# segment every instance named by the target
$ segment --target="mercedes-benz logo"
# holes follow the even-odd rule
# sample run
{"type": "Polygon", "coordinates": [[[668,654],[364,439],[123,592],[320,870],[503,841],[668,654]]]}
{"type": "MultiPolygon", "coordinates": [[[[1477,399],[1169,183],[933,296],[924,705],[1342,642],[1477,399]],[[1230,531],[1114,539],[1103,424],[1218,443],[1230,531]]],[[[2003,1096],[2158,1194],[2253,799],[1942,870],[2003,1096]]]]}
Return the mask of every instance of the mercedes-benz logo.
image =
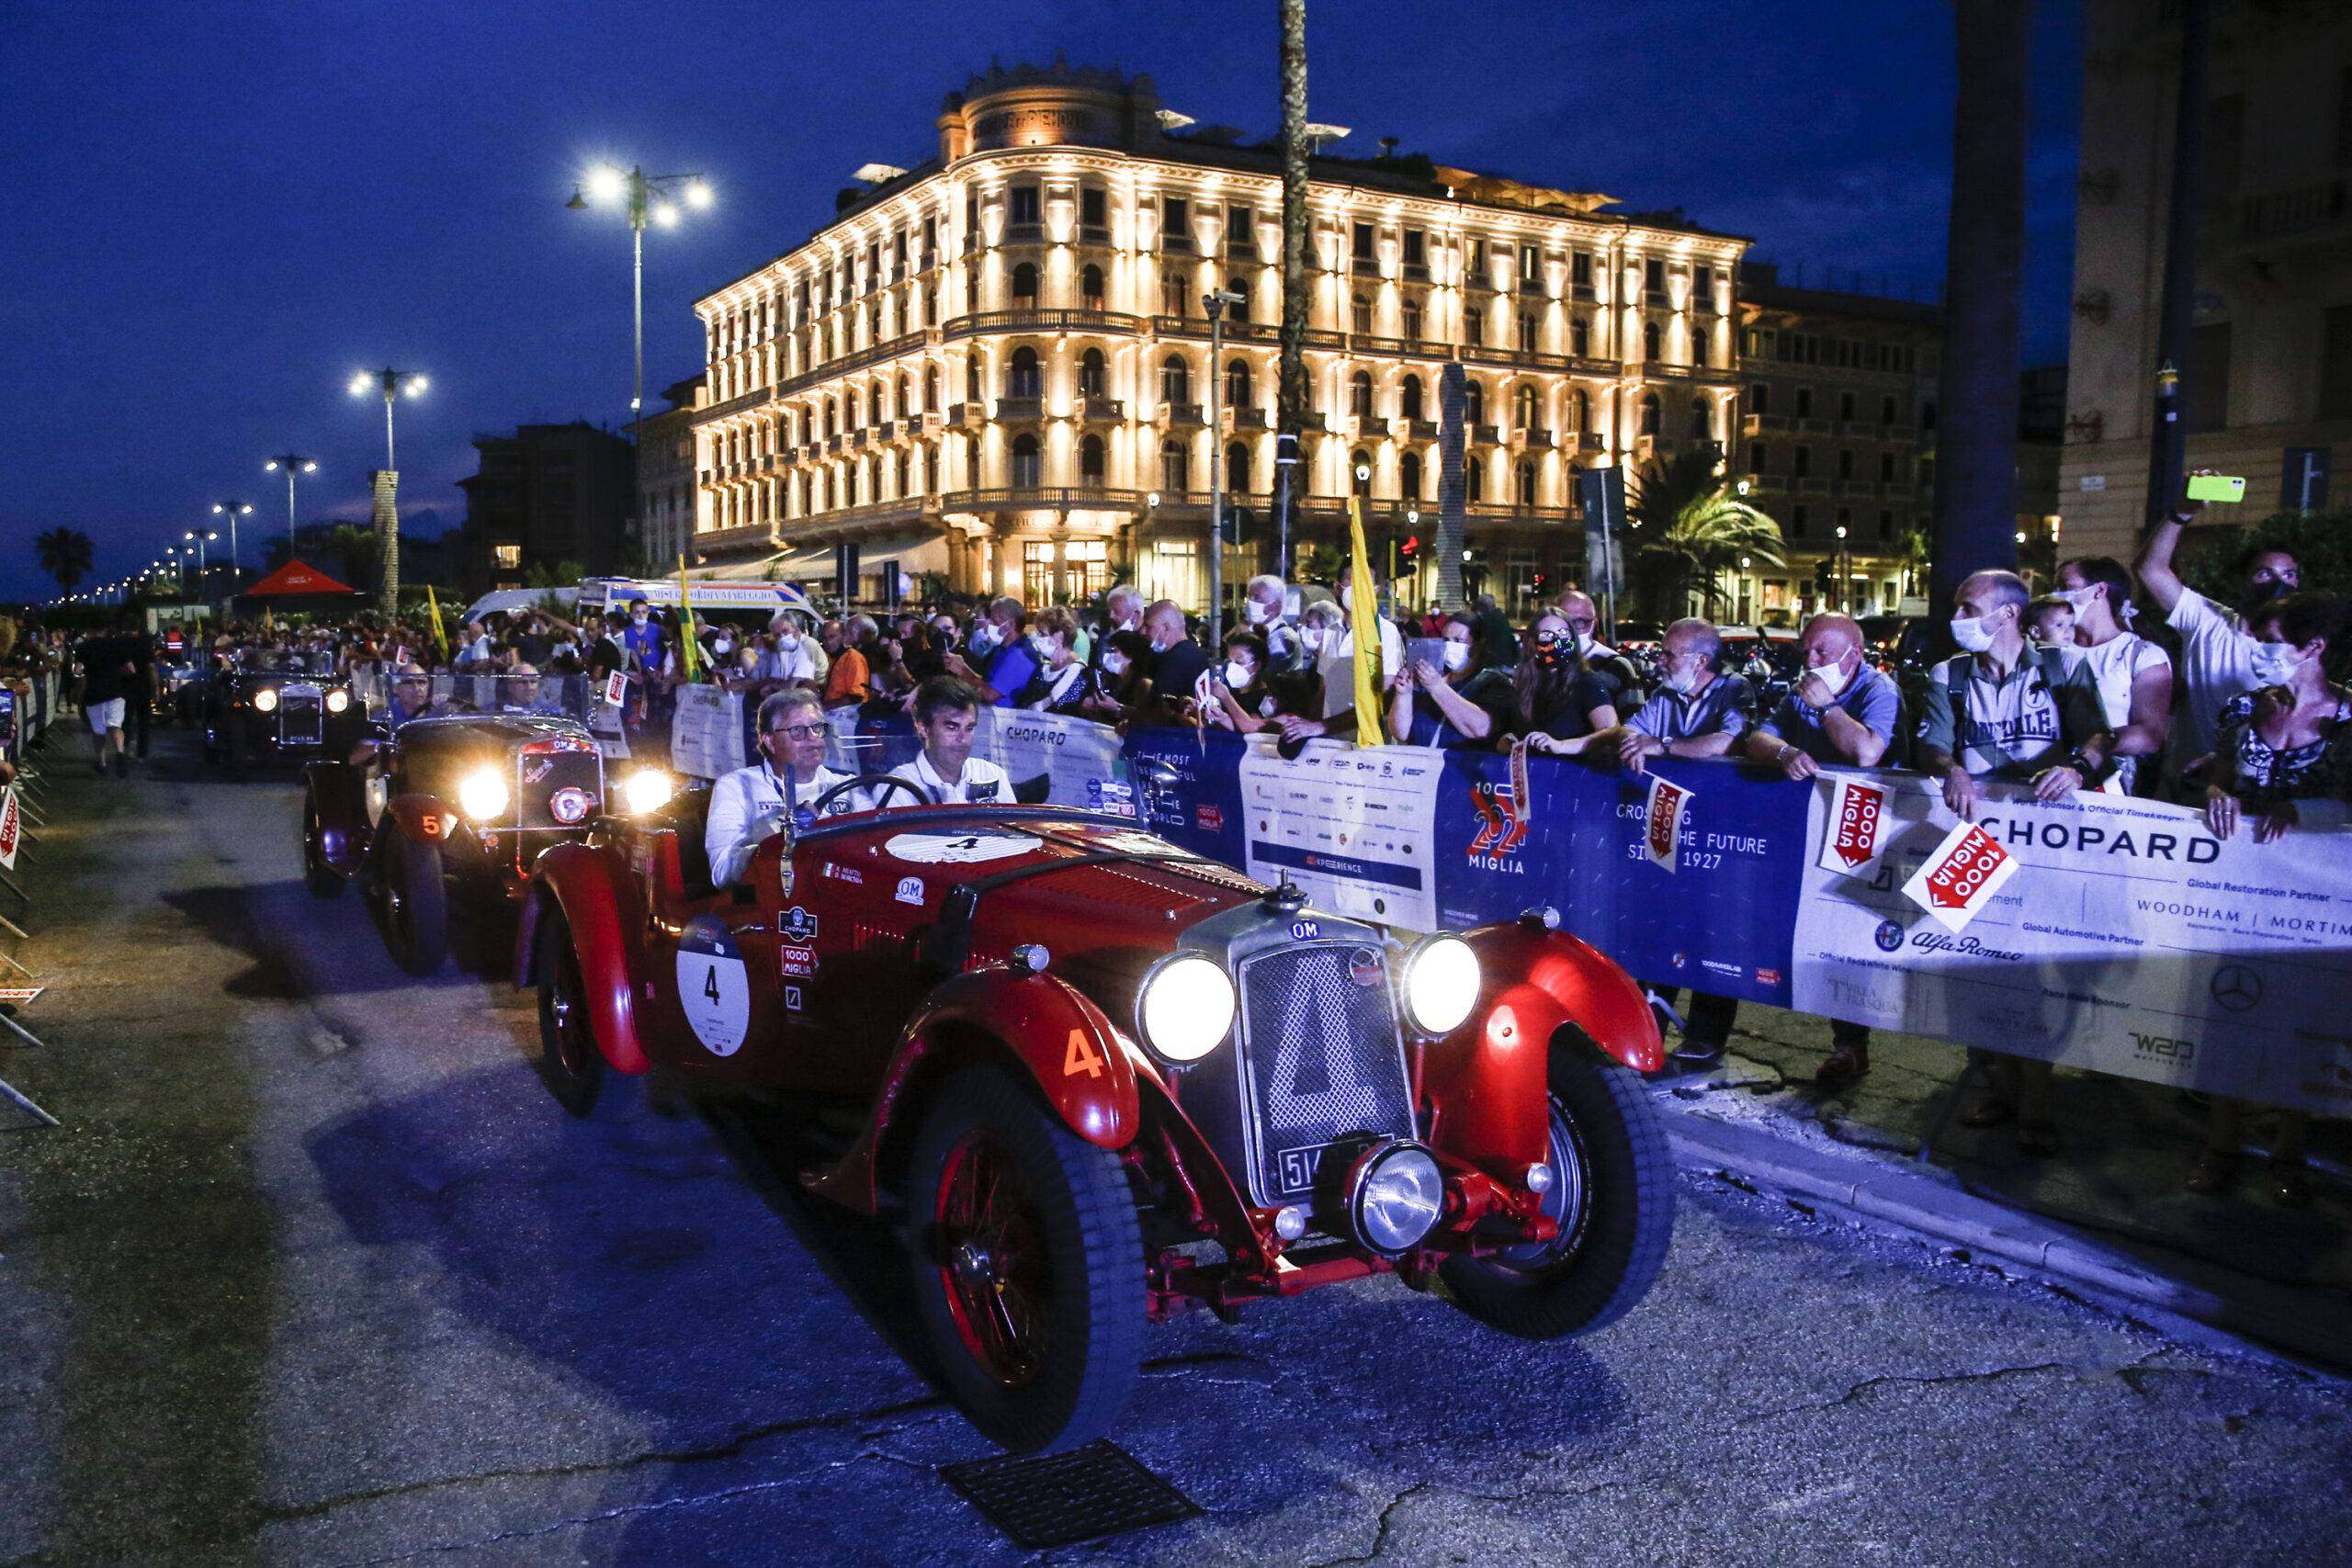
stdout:
{"type": "Polygon", "coordinates": [[[2217,970],[2209,983],[2209,993],[2215,1001],[2227,1010],[2243,1013],[2255,1008],[2262,1000],[2263,984],[2259,976],[2249,967],[2238,964],[2226,964],[2217,970]]]}

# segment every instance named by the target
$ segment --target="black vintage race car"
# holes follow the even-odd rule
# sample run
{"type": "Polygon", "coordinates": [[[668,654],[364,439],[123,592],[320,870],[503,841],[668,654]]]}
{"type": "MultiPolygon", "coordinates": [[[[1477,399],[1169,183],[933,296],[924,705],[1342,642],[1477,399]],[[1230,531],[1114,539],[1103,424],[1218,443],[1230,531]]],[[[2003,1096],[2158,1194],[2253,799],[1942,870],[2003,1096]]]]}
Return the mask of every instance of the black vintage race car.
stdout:
{"type": "Polygon", "coordinates": [[[331,899],[355,880],[363,886],[392,957],[413,974],[436,972],[448,953],[452,909],[492,941],[527,886],[534,861],[549,846],[581,838],[600,815],[653,810],[668,802],[675,783],[659,769],[634,769],[609,798],[604,762],[594,736],[576,718],[529,712],[448,713],[416,717],[393,728],[379,721],[371,740],[349,756],[309,764],[302,828],[305,882],[314,896],[331,899]]]}
{"type": "Polygon", "coordinates": [[[242,777],[249,768],[302,762],[342,754],[362,735],[364,714],[348,685],[333,677],[293,669],[254,669],[231,666],[214,674],[202,700],[203,755],[206,763],[226,766],[232,777],[242,777]]]}

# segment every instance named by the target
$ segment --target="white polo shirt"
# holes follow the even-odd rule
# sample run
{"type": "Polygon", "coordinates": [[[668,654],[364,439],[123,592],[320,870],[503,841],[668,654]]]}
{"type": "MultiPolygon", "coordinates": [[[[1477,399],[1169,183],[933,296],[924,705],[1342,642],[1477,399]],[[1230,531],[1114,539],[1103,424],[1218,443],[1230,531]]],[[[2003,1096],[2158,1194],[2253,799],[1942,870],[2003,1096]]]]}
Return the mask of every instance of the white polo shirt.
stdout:
{"type": "MultiPolygon", "coordinates": [[[[783,782],[764,756],[758,763],[726,773],[715,782],[706,824],[705,846],[715,886],[724,887],[739,880],[759,845],[778,829],[786,806],[783,782]]],[[[813,780],[794,792],[799,810],[807,812],[820,796],[851,777],[820,766],[813,780]]],[[[828,808],[828,816],[843,815],[861,808],[861,803],[846,794],[828,808]]]]}
{"type": "MultiPolygon", "coordinates": [[[[1014,805],[1010,777],[1001,766],[977,756],[968,757],[957,780],[944,780],[932,765],[926,751],[910,762],[891,771],[893,775],[916,784],[930,800],[941,804],[1014,805]]],[[[876,791],[888,798],[876,803],[885,807],[905,805],[904,797],[893,792],[876,791]]]]}
{"type": "Polygon", "coordinates": [[[2251,656],[2256,641],[2242,629],[2237,616],[2193,590],[2184,589],[2169,615],[2168,623],[2180,638],[2179,689],[2184,701],[2174,713],[2173,747],[2177,766],[2210,753],[2215,746],[2221,708],[2232,698],[2255,685],[2251,656]]]}

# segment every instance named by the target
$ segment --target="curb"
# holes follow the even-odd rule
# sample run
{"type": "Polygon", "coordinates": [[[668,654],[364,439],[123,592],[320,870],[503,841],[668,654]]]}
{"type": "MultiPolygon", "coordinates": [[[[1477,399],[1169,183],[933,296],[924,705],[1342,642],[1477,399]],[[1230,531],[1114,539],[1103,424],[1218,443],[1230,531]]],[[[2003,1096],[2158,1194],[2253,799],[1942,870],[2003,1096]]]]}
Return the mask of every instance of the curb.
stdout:
{"type": "Polygon", "coordinates": [[[1788,1137],[1688,1110],[1668,1096],[1659,1104],[1676,1163],[1687,1170],[1730,1175],[1782,1197],[1829,1209],[1879,1230],[1893,1229],[1995,1259],[2043,1280],[2054,1281],[2165,1333],[2240,1354],[2251,1354],[2337,1381],[2352,1374],[2352,1348],[2312,1312],[2308,1294],[2207,1269],[2204,1280],[2185,1278],[2064,1224],[1973,1195],[1946,1173],[1926,1166],[1912,1169],[1817,1151],[1788,1137]]]}

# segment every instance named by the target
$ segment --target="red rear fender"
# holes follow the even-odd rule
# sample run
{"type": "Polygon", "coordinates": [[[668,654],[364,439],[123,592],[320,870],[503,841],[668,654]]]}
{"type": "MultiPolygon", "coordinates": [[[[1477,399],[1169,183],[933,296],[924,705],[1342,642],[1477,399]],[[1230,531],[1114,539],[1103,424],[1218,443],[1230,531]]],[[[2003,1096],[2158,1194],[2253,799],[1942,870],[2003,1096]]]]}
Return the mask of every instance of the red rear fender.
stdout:
{"type": "Polygon", "coordinates": [[[551,845],[536,861],[533,888],[523,913],[516,951],[517,984],[535,984],[540,944],[567,934],[577,954],[593,1037],[605,1060],[618,1071],[641,1075],[650,1066],[638,1032],[634,1008],[646,993],[639,944],[632,934],[644,929],[644,915],[636,885],[618,871],[614,851],[577,841],[551,845]],[[549,925],[549,913],[560,913],[562,927],[549,925]]]}
{"type": "Polygon", "coordinates": [[[1140,1123],[1136,1065],[1110,1021],[1084,995],[1057,977],[999,967],[963,973],[939,985],[905,1027],[861,1137],[836,1167],[808,1179],[811,1190],[855,1210],[874,1211],[885,1152],[899,1135],[910,1130],[931,1089],[961,1066],[984,1062],[1001,1063],[1033,1082],[1051,1110],[1078,1135],[1113,1151],[1132,1143],[1140,1123]]]}
{"type": "Polygon", "coordinates": [[[1657,1025],[1638,984],[1598,950],[1574,937],[1524,920],[1494,924],[1464,934],[1480,960],[1483,991],[1465,1023],[1430,1049],[1425,1070],[1426,1092],[1441,1108],[1436,1142],[1445,1151],[1484,1166],[1532,1163],[1545,1157],[1549,1050],[1559,1029],[1573,1025],[1607,1055],[1642,1072],[1657,1072],[1665,1059],[1657,1025]]]}

